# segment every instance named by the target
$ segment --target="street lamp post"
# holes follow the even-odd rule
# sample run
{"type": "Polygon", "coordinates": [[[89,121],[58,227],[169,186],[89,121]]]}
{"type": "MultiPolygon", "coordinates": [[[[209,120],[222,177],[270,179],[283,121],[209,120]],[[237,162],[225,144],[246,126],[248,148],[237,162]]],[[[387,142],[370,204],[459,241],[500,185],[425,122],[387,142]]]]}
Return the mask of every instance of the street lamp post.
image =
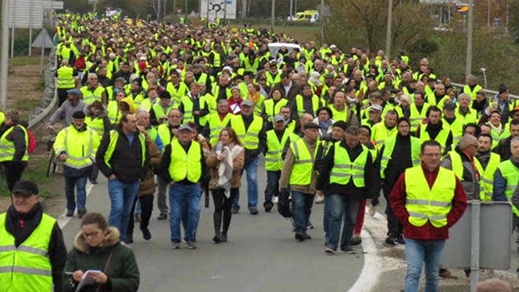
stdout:
{"type": "Polygon", "coordinates": [[[385,55],[388,57],[386,58],[390,58],[391,42],[391,34],[392,16],[393,0],[389,0],[388,3],[388,18],[387,23],[386,42],[386,50],[385,55]]]}
{"type": "Polygon", "coordinates": [[[469,0],[468,22],[467,33],[467,43],[466,60],[466,64],[465,75],[467,76],[471,74],[472,66],[472,56],[473,34],[473,27],[474,13],[474,9],[473,0],[469,0]]]}

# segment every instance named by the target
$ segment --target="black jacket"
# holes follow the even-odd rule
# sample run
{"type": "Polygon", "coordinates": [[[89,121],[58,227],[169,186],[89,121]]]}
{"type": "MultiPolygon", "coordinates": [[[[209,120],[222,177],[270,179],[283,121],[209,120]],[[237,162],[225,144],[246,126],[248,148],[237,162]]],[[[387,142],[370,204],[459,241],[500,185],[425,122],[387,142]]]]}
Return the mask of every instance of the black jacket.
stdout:
{"type": "MultiPolygon", "coordinates": [[[[376,172],[371,155],[367,156],[366,162],[364,169],[365,187],[359,188],[355,186],[351,178],[347,185],[342,185],[334,183],[328,184],[330,180],[330,173],[334,165],[335,148],[336,144],[330,147],[328,152],[325,157],[317,180],[316,187],[317,190],[324,190],[324,195],[330,195],[334,194],[345,195],[350,198],[359,200],[367,198],[374,198],[377,194],[379,183],[378,175],[376,172]]],[[[363,149],[361,143],[352,149],[347,148],[345,141],[341,141],[339,146],[345,148],[349,155],[351,161],[353,161],[362,153],[363,149]]]]}
{"type": "MultiPolygon", "coordinates": [[[[404,171],[408,168],[413,166],[411,156],[411,136],[403,136],[397,133],[395,145],[393,151],[390,156],[391,157],[385,170],[385,177],[383,187],[384,193],[388,195],[391,191],[393,187],[397,180],[404,171]]],[[[383,146],[380,151],[378,157],[376,165],[380,168],[380,163],[385,146],[383,146]]]]}
{"type": "Polygon", "coordinates": [[[513,137],[510,136],[510,137],[503,139],[501,139],[498,143],[498,144],[492,151],[495,153],[499,154],[501,158],[501,161],[505,161],[509,159],[511,155],[510,148],[511,147],[510,144],[513,137]]]}
{"type": "MultiPolygon", "coordinates": [[[[43,215],[43,206],[38,202],[33,209],[26,214],[19,214],[11,205],[7,211],[5,227],[7,231],[15,237],[15,245],[17,247],[25,241],[29,237],[39,224],[43,215]]],[[[48,256],[51,264],[54,289],[55,292],[62,292],[61,287],[62,277],[67,255],[67,251],[64,242],[61,230],[56,222],[53,228],[48,248],[48,256]]]]}
{"type": "Polygon", "coordinates": [[[106,132],[105,133],[102,139],[96,155],[96,162],[100,171],[108,178],[111,174],[115,174],[116,178],[124,183],[132,183],[145,178],[149,159],[149,152],[145,142],[145,162],[143,167],[142,164],[142,153],[141,144],[139,140],[139,133],[137,130],[134,134],[133,143],[130,145],[128,138],[122,131],[120,127],[117,127],[113,130],[119,132],[118,139],[116,142],[115,148],[109,162],[110,166],[105,162],[105,157],[110,141],[110,131],[106,132]]]}

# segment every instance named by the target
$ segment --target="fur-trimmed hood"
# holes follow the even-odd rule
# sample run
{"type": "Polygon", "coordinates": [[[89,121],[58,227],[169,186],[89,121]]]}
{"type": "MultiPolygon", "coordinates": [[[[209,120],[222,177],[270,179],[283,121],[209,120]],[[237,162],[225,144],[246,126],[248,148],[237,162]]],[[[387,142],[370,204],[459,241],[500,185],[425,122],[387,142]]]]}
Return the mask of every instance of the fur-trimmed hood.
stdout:
{"type": "MultiPolygon", "coordinates": [[[[106,116],[107,115],[107,111],[104,105],[103,105],[100,110],[97,116],[100,118],[102,118],[106,116]]],[[[91,105],[89,105],[85,107],[84,111],[87,116],[92,116],[91,105]]]]}
{"type": "MultiPolygon", "coordinates": [[[[106,235],[104,240],[99,247],[104,248],[108,248],[114,246],[119,243],[120,238],[120,234],[117,228],[113,227],[108,227],[107,231],[107,235],[106,235]]],[[[86,252],[90,250],[90,247],[83,236],[82,235],[82,231],[80,230],[77,234],[74,241],[74,247],[78,250],[82,252],[86,252]]]]}

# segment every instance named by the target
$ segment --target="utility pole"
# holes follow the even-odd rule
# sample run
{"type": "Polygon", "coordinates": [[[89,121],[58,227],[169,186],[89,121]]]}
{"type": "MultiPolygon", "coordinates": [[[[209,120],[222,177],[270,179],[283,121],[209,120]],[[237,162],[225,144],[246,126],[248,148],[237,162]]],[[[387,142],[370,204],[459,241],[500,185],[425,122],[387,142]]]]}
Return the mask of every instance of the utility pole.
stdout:
{"type": "Polygon", "coordinates": [[[324,43],[324,0],[321,0],[320,10],[319,14],[320,12],[319,18],[321,22],[321,47],[324,43]]]}
{"type": "Polygon", "coordinates": [[[389,60],[390,57],[391,43],[391,36],[392,16],[393,0],[389,0],[388,3],[388,18],[387,23],[386,42],[386,49],[385,54],[389,60]]]}
{"type": "Polygon", "coordinates": [[[271,32],[274,33],[275,19],[275,0],[272,0],[271,15],[271,32]]]}
{"type": "Polygon", "coordinates": [[[470,75],[471,74],[472,66],[472,56],[473,34],[473,27],[474,13],[474,9],[473,0],[469,0],[468,22],[467,33],[467,42],[466,61],[466,65],[465,72],[466,76],[470,75]]]}
{"type": "MultiPolygon", "coordinates": [[[[9,45],[9,0],[2,0],[2,39],[1,50],[0,87],[0,106],[1,110],[5,112],[7,108],[7,101],[8,71],[9,55],[8,57],[9,45]]],[[[14,28],[14,22],[13,25],[14,28]]]]}

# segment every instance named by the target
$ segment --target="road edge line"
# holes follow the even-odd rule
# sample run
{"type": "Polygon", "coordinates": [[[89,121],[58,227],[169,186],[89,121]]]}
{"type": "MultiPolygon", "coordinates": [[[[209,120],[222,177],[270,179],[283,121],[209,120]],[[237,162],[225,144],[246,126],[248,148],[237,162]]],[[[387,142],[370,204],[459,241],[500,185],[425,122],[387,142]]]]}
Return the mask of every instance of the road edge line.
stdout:
{"type": "MultiPolygon", "coordinates": [[[[65,211],[56,219],[59,227],[62,229],[68,224],[73,217],[66,217],[66,213],[67,211],[65,208],[65,211]]],[[[89,195],[94,186],[94,185],[89,182],[87,182],[86,191],[86,197],[87,199],[89,195]]]]}

